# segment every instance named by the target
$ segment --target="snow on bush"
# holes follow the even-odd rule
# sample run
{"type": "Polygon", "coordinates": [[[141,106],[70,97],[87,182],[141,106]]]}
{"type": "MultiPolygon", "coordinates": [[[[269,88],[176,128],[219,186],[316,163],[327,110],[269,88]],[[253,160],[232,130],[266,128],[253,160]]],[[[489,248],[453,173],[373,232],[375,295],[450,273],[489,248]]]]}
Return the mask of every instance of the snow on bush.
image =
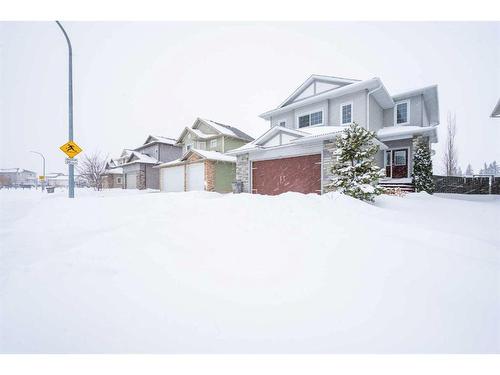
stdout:
{"type": "Polygon", "coordinates": [[[424,191],[430,194],[434,193],[435,187],[433,176],[433,171],[431,155],[428,142],[424,138],[420,137],[417,141],[416,148],[413,159],[413,182],[416,192],[424,191]]]}
{"type": "Polygon", "coordinates": [[[361,127],[353,122],[335,141],[335,150],[332,155],[336,158],[331,169],[333,175],[331,183],[325,189],[333,190],[361,200],[373,201],[375,196],[379,195],[383,192],[383,188],[378,185],[379,178],[383,176],[383,171],[376,165],[374,157],[380,148],[374,142],[376,134],[361,127]]]}

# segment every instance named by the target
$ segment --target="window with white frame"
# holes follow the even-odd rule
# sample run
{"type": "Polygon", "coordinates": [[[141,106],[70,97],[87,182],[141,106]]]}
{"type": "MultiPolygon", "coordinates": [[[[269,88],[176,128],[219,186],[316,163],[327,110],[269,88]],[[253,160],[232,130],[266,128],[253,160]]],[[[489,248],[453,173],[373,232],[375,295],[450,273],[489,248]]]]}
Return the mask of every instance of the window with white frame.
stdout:
{"type": "Polygon", "coordinates": [[[212,149],[217,147],[218,144],[217,139],[217,138],[210,140],[210,148],[212,148],[212,149]]]}
{"type": "Polygon", "coordinates": [[[396,102],[395,113],[395,122],[397,125],[406,124],[409,122],[409,101],[405,101],[397,103],[396,102]]]}
{"type": "Polygon", "coordinates": [[[317,112],[310,113],[306,115],[299,116],[298,121],[299,128],[300,128],[317,125],[321,125],[323,122],[323,114],[322,110],[317,112]]]}
{"type": "Polygon", "coordinates": [[[353,104],[351,103],[348,103],[341,105],[341,125],[353,123],[352,122],[352,112],[353,104]]]}
{"type": "Polygon", "coordinates": [[[284,127],[286,127],[286,122],[285,121],[281,121],[279,124],[279,126],[284,127]]]}
{"type": "Polygon", "coordinates": [[[118,184],[122,183],[122,178],[120,177],[117,178],[117,183],[120,183],[118,184]]]}

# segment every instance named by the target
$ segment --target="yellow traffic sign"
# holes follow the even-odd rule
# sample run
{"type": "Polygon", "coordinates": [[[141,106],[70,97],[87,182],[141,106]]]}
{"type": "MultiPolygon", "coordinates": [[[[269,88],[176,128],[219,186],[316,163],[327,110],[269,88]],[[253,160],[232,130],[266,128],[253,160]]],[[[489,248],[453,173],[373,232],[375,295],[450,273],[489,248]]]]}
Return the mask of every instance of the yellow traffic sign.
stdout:
{"type": "Polygon", "coordinates": [[[45,176],[40,176],[38,177],[40,181],[44,181],[45,180],[45,176]]]}
{"type": "Polygon", "coordinates": [[[69,158],[73,158],[74,157],[82,151],[82,150],[75,142],[71,141],[68,142],[60,147],[60,148],[69,158]]]}

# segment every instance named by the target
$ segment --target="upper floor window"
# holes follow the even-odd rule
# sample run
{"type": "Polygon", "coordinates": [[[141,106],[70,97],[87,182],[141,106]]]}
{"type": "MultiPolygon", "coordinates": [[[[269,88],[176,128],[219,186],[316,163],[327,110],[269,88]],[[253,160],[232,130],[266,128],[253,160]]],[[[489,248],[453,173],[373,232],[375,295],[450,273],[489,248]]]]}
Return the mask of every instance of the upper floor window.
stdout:
{"type": "Polygon", "coordinates": [[[321,111],[317,111],[319,112],[316,112],[301,116],[300,115],[298,119],[299,125],[298,123],[300,129],[301,128],[315,125],[319,125],[323,123],[323,112],[321,111]]]}
{"type": "Polygon", "coordinates": [[[285,121],[281,121],[279,124],[279,126],[284,127],[286,127],[286,122],[285,121]]]}
{"type": "Polygon", "coordinates": [[[395,122],[397,125],[406,124],[409,122],[409,111],[410,113],[409,101],[405,101],[397,103],[396,102],[395,115],[395,122]]]}
{"type": "Polygon", "coordinates": [[[352,123],[352,112],[353,104],[351,103],[347,103],[342,105],[341,106],[341,115],[340,113],[341,119],[341,125],[348,124],[352,123]]]}
{"type": "Polygon", "coordinates": [[[210,140],[210,148],[216,148],[218,144],[217,139],[217,138],[210,140]]]}

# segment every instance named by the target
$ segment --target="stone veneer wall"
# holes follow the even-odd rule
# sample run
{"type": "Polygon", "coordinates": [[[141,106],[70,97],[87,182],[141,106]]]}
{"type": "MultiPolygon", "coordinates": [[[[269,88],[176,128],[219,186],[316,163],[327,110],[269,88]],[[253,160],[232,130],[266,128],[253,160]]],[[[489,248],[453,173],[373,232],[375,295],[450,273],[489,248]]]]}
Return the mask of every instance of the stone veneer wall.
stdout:
{"type": "Polygon", "coordinates": [[[208,160],[204,160],[205,166],[205,190],[211,192],[215,191],[215,170],[216,166],[214,161],[208,160]]]}
{"type": "Polygon", "coordinates": [[[236,172],[236,181],[241,181],[243,185],[242,191],[246,193],[250,193],[249,176],[249,154],[243,154],[237,155],[236,172]]]}
{"type": "Polygon", "coordinates": [[[331,169],[334,163],[334,159],[333,152],[335,148],[335,144],[333,140],[324,141],[323,148],[323,179],[322,183],[323,189],[322,193],[329,191],[326,187],[331,181],[332,176],[331,169]]]}
{"type": "Polygon", "coordinates": [[[141,165],[141,166],[138,172],[137,173],[137,189],[141,190],[146,189],[146,178],[145,165],[141,165]]]}

